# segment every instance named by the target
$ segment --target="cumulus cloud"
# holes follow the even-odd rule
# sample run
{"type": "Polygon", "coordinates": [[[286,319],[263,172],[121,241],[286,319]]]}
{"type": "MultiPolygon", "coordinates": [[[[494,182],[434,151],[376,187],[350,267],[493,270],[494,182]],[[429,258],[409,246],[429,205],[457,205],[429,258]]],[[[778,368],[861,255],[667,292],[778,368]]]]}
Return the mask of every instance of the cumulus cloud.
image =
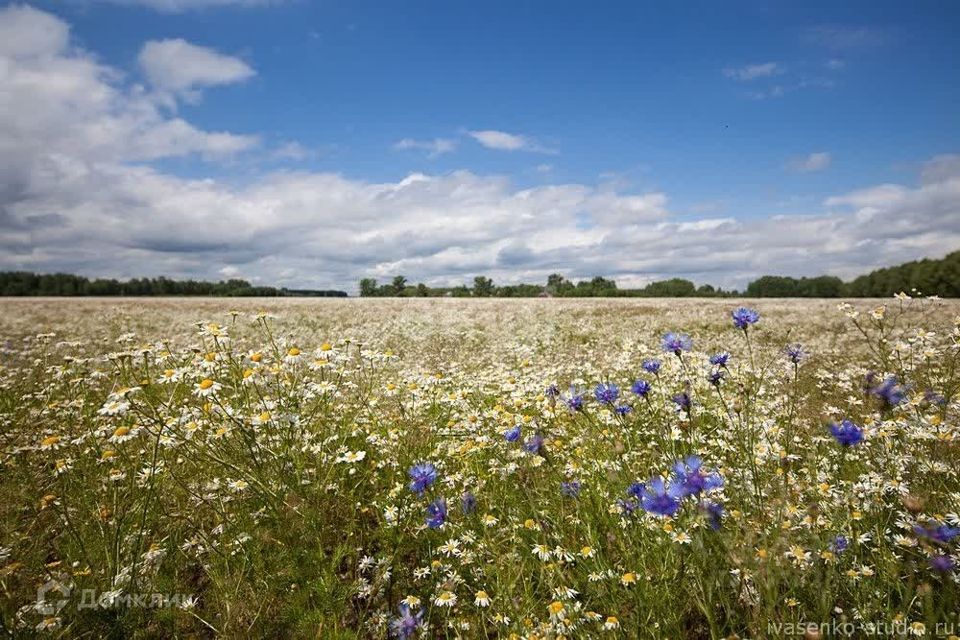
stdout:
{"type": "MultiPolygon", "coordinates": [[[[34,9],[10,8],[0,11],[0,34],[18,33],[17,40],[0,37],[0,111],[0,269],[58,270],[101,276],[245,277],[258,282],[296,287],[336,287],[353,290],[359,277],[388,278],[398,274],[431,284],[465,282],[482,273],[500,282],[543,281],[554,271],[575,279],[601,275],[635,285],[654,279],[678,276],[725,286],[738,286],[763,273],[814,275],[826,272],[848,277],[877,266],[948,252],[960,245],[960,174],[955,156],[939,156],[924,166],[915,184],[876,185],[833,196],[804,215],[740,219],[718,212],[680,215],[671,209],[670,195],[661,191],[628,192],[625,187],[567,183],[522,187],[505,177],[460,171],[440,175],[418,174],[377,182],[311,171],[271,171],[237,181],[226,178],[184,178],[166,172],[152,160],[187,155],[221,157],[255,145],[257,139],[228,132],[206,132],[158,107],[153,91],[123,82],[120,73],[70,45],[67,24],[34,9]]],[[[303,148],[294,145],[285,150],[296,157],[303,148]]]]}
{"type": "Polygon", "coordinates": [[[528,136],[495,130],[471,130],[466,133],[483,146],[490,149],[508,151],[525,151],[552,154],[557,152],[544,146],[534,139],[528,136]]]}
{"type": "Polygon", "coordinates": [[[960,177],[960,154],[942,154],[934,157],[923,164],[921,172],[921,179],[924,184],[930,184],[944,181],[954,178],[960,177]]]}
{"type": "Polygon", "coordinates": [[[816,172],[827,168],[831,164],[832,158],[830,153],[826,152],[815,152],[804,156],[792,158],[787,164],[789,170],[797,172],[816,172]]]}
{"type": "Polygon", "coordinates": [[[56,17],[28,6],[12,5],[2,10],[0,24],[0,54],[6,57],[23,59],[61,52],[67,47],[69,40],[69,26],[56,17]]]}
{"type": "Polygon", "coordinates": [[[777,62],[766,62],[768,63],[753,64],[740,67],[728,67],[723,70],[723,75],[729,78],[740,81],[747,81],[759,78],[774,76],[783,73],[783,69],[777,62]]]}
{"type": "Polygon", "coordinates": [[[223,54],[209,48],[192,44],[180,38],[146,42],[140,51],[138,62],[149,82],[160,91],[168,91],[195,99],[199,88],[230,84],[246,80],[255,75],[255,71],[245,62],[235,57],[223,54]]]}
{"type": "Polygon", "coordinates": [[[86,52],[70,47],[68,26],[52,15],[28,8],[12,6],[0,11],[0,85],[6,89],[0,92],[0,177],[5,189],[30,185],[30,173],[52,163],[145,161],[195,154],[208,158],[227,156],[258,144],[255,136],[202,130],[182,119],[164,115],[157,95],[138,85],[123,85],[118,70],[103,65],[86,52]],[[15,34],[14,38],[4,38],[2,34],[15,34]]]}

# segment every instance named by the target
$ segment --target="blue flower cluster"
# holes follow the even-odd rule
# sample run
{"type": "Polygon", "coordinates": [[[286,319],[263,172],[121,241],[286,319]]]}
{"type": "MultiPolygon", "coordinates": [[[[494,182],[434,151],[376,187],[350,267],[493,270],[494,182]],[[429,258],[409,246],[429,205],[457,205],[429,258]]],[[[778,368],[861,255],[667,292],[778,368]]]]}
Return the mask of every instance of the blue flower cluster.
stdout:
{"type": "Polygon", "coordinates": [[[673,332],[668,332],[663,337],[661,341],[662,349],[666,352],[681,356],[683,351],[690,351],[692,348],[692,340],[687,334],[677,334],[673,332]]]}
{"type": "Polygon", "coordinates": [[[700,500],[699,507],[706,515],[711,528],[718,529],[724,512],[722,505],[712,500],[704,499],[705,495],[722,487],[723,479],[716,470],[708,470],[704,468],[702,459],[698,456],[690,456],[673,464],[671,476],[667,480],[658,474],[645,483],[635,482],[627,489],[628,498],[618,502],[626,515],[632,514],[638,507],[651,514],[664,517],[673,517],[681,508],[683,499],[689,497],[700,500]]]}
{"type": "Polygon", "coordinates": [[[839,424],[831,424],[829,428],[832,435],[838,443],[845,447],[851,447],[861,443],[864,439],[864,430],[850,420],[845,419],[839,424]]]}
{"type": "Polygon", "coordinates": [[[421,463],[415,465],[409,469],[408,474],[411,479],[409,486],[410,490],[422,497],[424,492],[437,478],[437,471],[435,466],[431,463],[421,463]]]}
{"type": "Polygon", "coordinates": [[[748,327],[760,321],[760,314],[755,310],[743,307],[739,307],[731,313],[735,327],[742,330],[746,331],[748,327]]]}
{"type": "Polygon", "coordinates": [[[416,614],[412,614],[409,606],[405,603],[400,603],[399,608],[400,616],[390,621],[390,630],[391,636],[403,640],[407,640],[413,636],[421,625],[424,614],[424,610],[420,609],[416,614]]]}
{"type": "MultiPolygon", "coordinates": [[[[900,404],[906,399],[907,391],[898,381],[895,376],[888,376],[883,381],[876,385],[869,388],[870,393],[881,400],[885,408],[891,408],[900,404]]],[[[872,381],[872,375],[868,379],[868,383],[872,381]]]]}
{"type": "MultiPolygon", "coordinates": [[[[423,496],[425,492],[436,480],[438,476],[435,465],[428,462],[415,464],[407,471],[411,480],[408,486],[411,491],[419,496],[423,496]]],[[[446,500],[442,497],[438,497],[426,506],[426,525],[432,529],[441,528],[446,521],[448,513],[446,500]]],[[[466,494],[464,494],[464,510],[466,511],[466,494]]],[[[475,507],[475,497],[473,501],[475,507]]]]}
{"type": "Polygon", "coordinates": [[[620,391],[617,385],[610,383],[602,383],[597,385],[594,392],[595,399],[602,404],[613,404],[618,399],[620,391]]]}

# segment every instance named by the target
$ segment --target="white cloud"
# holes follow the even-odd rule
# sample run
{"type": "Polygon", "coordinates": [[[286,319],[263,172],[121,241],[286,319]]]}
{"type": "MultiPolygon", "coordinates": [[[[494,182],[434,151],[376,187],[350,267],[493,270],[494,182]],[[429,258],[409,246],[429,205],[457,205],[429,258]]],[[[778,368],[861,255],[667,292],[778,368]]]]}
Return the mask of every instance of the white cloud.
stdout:
{"type": "Polygon", "coordinates": [[[928,184],[940,182],[953,178],[960,178],[960,154],[942,154],[934,157],[923,164],[921,172],[921,180],[924,184],[928,184]]]}
{"type": "Polygon", "coordinates": [[[782,66],[775,62],[768,62],[766,63],[748,65],[741,67],[723,69],[723,75],[729,78],[739,81],[748,81],[756,79],[778,75],[784,72],[782,66]]]}
{"type": "Polygon", "coordinates": [[[222,54],[210,48],[194,45],[180,38],[146,42],[139,53],[138,61],[149,82],[160,91],[167,91],[185,96],[196,97],[195,91],[199,88],[236,83],[246,80],[255,75],[255,71],[245,62],[237,58],[222,54]]]}
{"type": "Polygon", "coordinates": [[[804,156],[793,158],[788,163],[786,167],[792,171],[801,172],[813,172],[820,171],[827,168],[831,164],[832,158],[830,153],[826,152],[815,152],[804,156]]]}
{"type": "Polygon", "coordinates": [[[164,116],[158,96],[138,86],[125,86],[118,81],[122,76],[117,70],[103,65],[85,51],[69,48],[67,24],[52,15],[24,7],[9,7],[0,11],[0,84],[5,89],[0,92],[0,198],[30,187],[32,176],[54,165],[80,167],[88,163],[144,161],[195,154],[209,158],[227,156],[257,145],[256,136],[201,130],[182,119],[164,116]],[[15,34],[15,38],[4,38],[3,34],[15,34]]]}
{"type": "Polygon", "coordinates": [[[471,130],[466,133],[483,146],[490,149],[508,151],[525,151],[550,154],[555,154],[556,150],[545,147],[529,136],[514,134],[496,130],[471,130]]]}
{"type": "Polygon", "coordinates": [[[622,186],[566,183],[520,188],[507,178],[460,171],[444,175],[415,174],[381,182],[352,179],[333,173],[282,171],[254,174],[244,180],[179,178],[145,162],[189,154],[220,157],[250,147],[257,139],[228,132],[210,132],[166,114],[151,91],[122,83],[120,73],[70,45],[65,24],[42,12],[15,8],[0,10],[0,33],[28,34],[0,52],[0,170],[0,269],[58,270],[115,277],[158,275],[215,279],[236,274],[270,285],[354,288],[358,278],[370,275],[382,280],[398,273],[433,284],[463,282],[482,272],[499,282],[544,281],[549,273],[560,272],[574,278],[603,275],[628,284],[675,276],[726,286],[743,286],[747,280],[765,273],[815,275],[826,272],[848,277],[875,267],[947,252],[960,246],[960,172],[955,155],[933,158],[923,169],[918,184],[879,185],[833,196],[803,215],[742,220],[709,213],[677,215],[664,192],[631,193],[622,186]]]}
{"type": "Polygon", "coordinates": [[[271,152],[270,157],[275,160],[291,160],[298,161],[307,159],[316,154],[314,151],[295,141],[290,141],[282,144],[271,152]]]}
{"type": "Polygon", "coordinates": [[[434,158],[446,153],[450,153],[456,149],[458,143],[457,140],[449,138],[435,138],[431,140],[418,140],[410,138],[405,138],[394,144],[394,148],[398,150],[423,150],[428,152],[428,158],[434,158]]]}
{"type": "Polygon", "coordinates": [[[69,41],[69,26],[54,16],[27,6],[12,5],[0,10],[0,55],[19,59],[56,54],[66,49],[69,41]]]}

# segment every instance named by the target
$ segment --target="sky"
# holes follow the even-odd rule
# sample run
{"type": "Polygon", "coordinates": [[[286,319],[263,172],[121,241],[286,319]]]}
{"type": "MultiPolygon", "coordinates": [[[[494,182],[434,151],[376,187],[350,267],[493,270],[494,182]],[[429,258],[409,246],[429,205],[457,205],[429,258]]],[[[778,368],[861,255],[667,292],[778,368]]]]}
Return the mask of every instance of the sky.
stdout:
{"type": "Polygon", "coordinates": [[[852,277],[875,268],[960,250],[960,2],[718,2],[673,3],[525,1],[371,2],[364,0],[39,0],[0,4],[0,270],[60,271],[106,277],[242,278],[264,285],[355,290],[361,277],[389,280],[396,274],[431,285],[461,284],[485,274],[499,283],[542,282],[553,272],[575,279],[604,275],[627,287],[676,276],[730,288],[763,274],[852,277]]]}

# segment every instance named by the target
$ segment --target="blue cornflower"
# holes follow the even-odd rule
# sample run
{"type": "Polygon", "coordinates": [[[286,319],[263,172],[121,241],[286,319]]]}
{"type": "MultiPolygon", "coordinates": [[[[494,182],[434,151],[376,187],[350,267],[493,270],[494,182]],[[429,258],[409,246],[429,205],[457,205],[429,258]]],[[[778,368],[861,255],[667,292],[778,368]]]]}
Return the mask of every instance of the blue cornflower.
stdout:
{"type": "Polygon", "coordinates": [[[644,486],[641,497],[641,506],[647,512],[662,516],[673,516],[680,508],[680,499],[683,490],[671,482],[668,486],[661,477],[655,476],[644,486]]]}
{"type": "Polygon", "coordinates": [[[676,394],[672,397],[672,400],[676,405],[678,409],[685,411],[689,411],[692,405],[692,401],[688,393],[684,392],[676,394]]]}
{"type": "Polygon", "coordinates": [[[539,454],[544,442],[544,437],[538,434],[534,434],[527,438],[523,446],[526,451],[532,454],[539,454]]]}
{"type": "Polygon", "coordinates": [[[949,573],[954,569],[955,565],[954,561],[950,556],[943,554],[937,554],[930,558],[929,563],[932,570],[942,573],[949,573]]]}
{"type": "Polygon", "coordinates": [[[645,397],[650,391],[652,387],[650,383],[644,380],[636,380],[631,387],[631,391],[636,395],[641,397],[645,397]]]}
{"type": "Polygon", "coordinates": [[[724,372],[720,370],[717,370],[708,375],[708,380],[713,386],[719,387],[721,382],[725,376],[724,372]]]}
{"type": "Polygon", "coordinates": [[[573,481],[561,483],[561,493],[565,496],[574,498],[578,497],[581,490],[581,483],[574,479],[573,481]]]}
{"type": "Polygon", "coordinates": [[[424,494],[425,489],[431,485],[437,478],[437,471],[435,467],[432,463],[420,463],[410,468],[408,474],[411,479],[409,486],[410,490],[420,495],[424,494]]]}
{"type": "Polygon", "coordinates": [[[698,495],[703,492],[723,487],[723,480],[717,471],[705,471],[702,460],[699,456],[689,456],[685,460],[675,462],[673,466],[674,476],[672,483],[679,486],[683,496],[698,495]]]}
{"type": "Polygon", "coordinates": [[[415,634],[416,630],[420,627],[424,613],[423,609],[419,610],[415,615],[412,615],[410,607],[405,603],[400,603],[399,608],[400,616],[393,619],[390,623],[390,628],[391,636],[403,640],[408,640],[415,634]]]}
{"type": "Polygon", "coordinates": [[[960,535],[960,527],[954,527],[944,524],[940,524],[931,519],[926,526],[914,525],[914,532],[918,537],[922,537],[936,542],[945,543],[960,535]]]}
{"type": "Polygon", "coordinates": [[[727,352],[721,352],[710,357],[709,362],[715,366],[726,367],[731,354],[727,352]]]}
{"type": "Polygon", "coordinates": [[[641,482],[633,482],[628,488],[626,492],[628,495],[638,499],[641,497],[645,488],[645,484],[641,482]]]}
{"type": "Polygon", "coordinates": [[[743,307],[739,307],[731,313],[735,327],[746,331],[749,326],[757,323],[760,319],[760,314],[755,310],[743,307]]]}
{"type": "Polygon", "coordinates": [[[557,398],[560,394],[559,388],[554,384],[550,384],[545,390],[545,396],[549,398],[557,398]]]}
{"type": "Polygon", "coordinates": [[[633,411],[633,407],[629,405],[622,404],[615,407],[615,411],[618,415],[623,416],[628,414],[633,411]]]}
{"type": "Polygon", "coordinates": [[[725,514],[725,511],[720,503],[707,500],[700,503],[700,508],[705,512],[710,528],[715,531],[720,529],[722,519],[725,514]]]}
{"type": "Polygon", "coordinates": [[[785,352],[789,360],[794,364],[798,364],[807,355],[800,344],[796,344],[787,347],[785,352]]]}
{"type": "Polygon", "coordinates": [[[830,550],[834,552],[839,555],[848,549],[849,545],[849,541],[846,537],[842,535],[838,535],[830,545],[830,550]]]}
{"type": "Polygon", "coordinates": [[[462,494],[461,499],[461,509],[464,514],[468,515],[474,512],[477,505],[477,499],[473,493],[467,491],[462,494]]]}
{"type": "Polygon", "coordinates": [[[945,397],[931,389],[929,389],[924,392],[924,397],[925,401],[937,406],[945,406],[947,402],[945,397]]]}
{"type": "Polygon", "coordinates": [[[515,442],[520,438],[521,434],[521,425],[517,425],[503,432],[504,439],[508,442],[515,442]]]}
{"type": "Polygon", "coordinates": [[[659,373],[662,365],[661,361],[657,359],[648,359],[644,360],[641,366],[647,372],[655,375],[659,373]]]}
{"type": "Polygon", "coordinates": [[[677,334],[672,332],[668,332],[663,336],[661,344],[664,351],[673,353],[679,357],[683,351],[689,351],[692,347],[692,340],[687,334],[677,334]]]}
{"type": "Polygon", "coordinates": [[[596,386],[594,392],[595,399],[602,404],[613,404],[619,396],[620,391],[617,385],[610,383],[601,383],[596,386]]]}
{"type": "Polygon", "coordinates": [[[445,522],[447,517],[447,504],[445,499],[441,497],[436,499],[426,507],[426,523],[429,528],[434,529],[440,528],[445,522]]]}
{"type": "Polygon", "coordinates": [[[584,401],[583,396],[579,389],[571,386],[565,400],[565,402],[571,411],[578,411],[582,410],[584,401]]]}
{"type": "Polygon", "coordinates": [[[870,392],[882,400],[885,406],[892,407],[897,405],[904,401],[906,394],[905,388],[899,384],[895,376],[889,376],[878,385],[872,388],[870,392]]]}
{"type": "Polygon", "coordinates": [[[864,437],[864,433],[862,429],[850,420],[845,419],[838,425],[834,423],[830,425],[830,432],[840,445],[847,447],[856,445],[863,441],[864,437]]]}

